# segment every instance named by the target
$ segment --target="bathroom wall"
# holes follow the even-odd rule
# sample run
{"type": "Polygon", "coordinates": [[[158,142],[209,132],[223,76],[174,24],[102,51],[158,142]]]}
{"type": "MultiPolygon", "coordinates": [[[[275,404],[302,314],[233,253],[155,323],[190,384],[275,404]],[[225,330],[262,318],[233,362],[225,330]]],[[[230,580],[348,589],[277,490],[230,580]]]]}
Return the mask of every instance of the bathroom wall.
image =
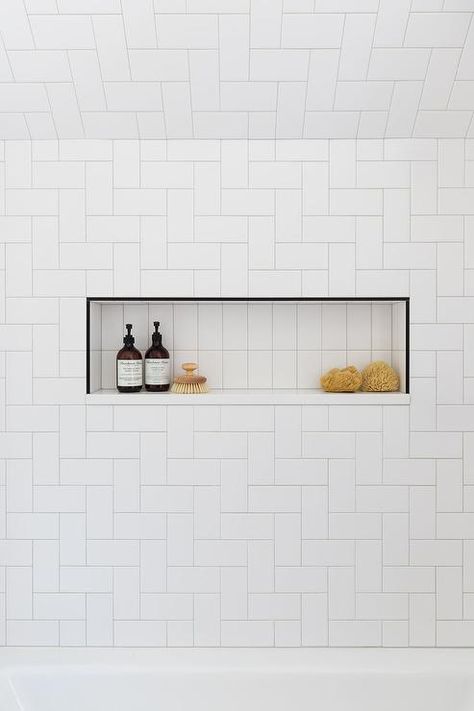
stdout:
{"type": "Polygon", "coordinates": [[[474,140],[407,139],[337,140],[7,141],[1,144],[0,240],[1,448],[1,642],[10,645],[260,645],[264,646],[375,645],[473,645],[474,636],[474,140]],[[411,295],[411,406],[105,406],[85,404],[85,296],[141,296],[393,296],[411,295]]]}

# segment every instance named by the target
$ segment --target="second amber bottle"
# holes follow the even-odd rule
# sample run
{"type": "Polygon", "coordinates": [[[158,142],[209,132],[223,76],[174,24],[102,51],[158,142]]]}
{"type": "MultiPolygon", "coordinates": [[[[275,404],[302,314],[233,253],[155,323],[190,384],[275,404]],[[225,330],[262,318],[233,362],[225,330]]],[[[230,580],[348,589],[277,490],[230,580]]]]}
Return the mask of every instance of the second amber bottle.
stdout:
{"type": "Polygon", "coordinates": [[[152,335],[152,344],[146,352],[144,362],[144,380],[146,390],[154,392],[163,392],[168,390],[170,386],[171,374],[169,352],[162,344],[162,335],[159,331],[160,322],[156,321],[154,324],[155,329],[152,335]]]}

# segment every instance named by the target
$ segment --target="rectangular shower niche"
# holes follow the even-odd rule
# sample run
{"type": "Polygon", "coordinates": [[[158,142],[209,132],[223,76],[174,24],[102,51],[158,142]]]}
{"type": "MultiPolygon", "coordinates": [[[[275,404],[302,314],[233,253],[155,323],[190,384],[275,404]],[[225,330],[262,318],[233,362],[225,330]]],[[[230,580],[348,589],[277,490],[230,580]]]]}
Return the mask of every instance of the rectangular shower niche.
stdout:
{"type": "Polygon", "coordinates": [[[308,402],[402,404],[409,402],[409,298],[399,298],[254,299],[232,298],[107,298],[87,298],[87,385],[88,401],[114,404],[122,402],[147,403],[155,402],[244,403],[304,403],[308,402]],[[162,393],[119,394],[115,389],[115,357],[121,345],[126,323],[132,323],[137,346],[143,354],[149,345],[154,321],[160,321],[164,345],[169,350],[173,376],[180,372],[182,361],[199,362],[200,372],[207,377],[211,393],[197,397],[162,393]],[[328,394],[319,389],[320,375],[331,368],[352,364],[361,369],[373,360],[385,360],[400,373],[400,391],[395,393],[328,394]]]}

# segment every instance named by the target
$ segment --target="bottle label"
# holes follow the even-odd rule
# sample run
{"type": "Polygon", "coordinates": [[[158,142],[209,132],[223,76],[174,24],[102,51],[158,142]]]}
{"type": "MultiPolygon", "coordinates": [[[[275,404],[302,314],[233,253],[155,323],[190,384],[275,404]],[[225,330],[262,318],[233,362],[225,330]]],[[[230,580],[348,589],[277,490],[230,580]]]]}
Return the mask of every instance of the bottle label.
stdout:
{"type": "Polygon", "coordinates": [[[120,386],[133,386],[131,387],[141,386],[143,381],[143,373],[142,362],[141,358],[136,360],[117,360],[117,385],[120,386]]]}
{"type": "Polygon", "coordinates": [[[145,383],[148,385],[166,385],[170,383],[170,359],[163,359],[145,358],[145,383]]]}

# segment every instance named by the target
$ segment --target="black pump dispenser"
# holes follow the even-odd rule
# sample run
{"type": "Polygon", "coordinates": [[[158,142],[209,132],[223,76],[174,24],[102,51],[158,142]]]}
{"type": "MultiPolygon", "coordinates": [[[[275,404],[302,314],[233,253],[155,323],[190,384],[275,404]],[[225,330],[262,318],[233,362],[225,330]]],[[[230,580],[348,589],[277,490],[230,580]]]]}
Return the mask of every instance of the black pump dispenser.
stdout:
{"type": "Polygon", "coordinates": [[[135,342],[134,336],[131,333],[132,328],[132,324],[126,324],[127,333],[124,337],[123,339],[123,343],[127,346],[133,346],[135,342]]]}
{"type": "Polygon", "coordinates": [[[152,342],[154,346],[161,346],[162,344],[162,334],[158,331],[161,322],[157,321],[152,322],[154,323],[155,330],[152,335],[152,342]]]}

